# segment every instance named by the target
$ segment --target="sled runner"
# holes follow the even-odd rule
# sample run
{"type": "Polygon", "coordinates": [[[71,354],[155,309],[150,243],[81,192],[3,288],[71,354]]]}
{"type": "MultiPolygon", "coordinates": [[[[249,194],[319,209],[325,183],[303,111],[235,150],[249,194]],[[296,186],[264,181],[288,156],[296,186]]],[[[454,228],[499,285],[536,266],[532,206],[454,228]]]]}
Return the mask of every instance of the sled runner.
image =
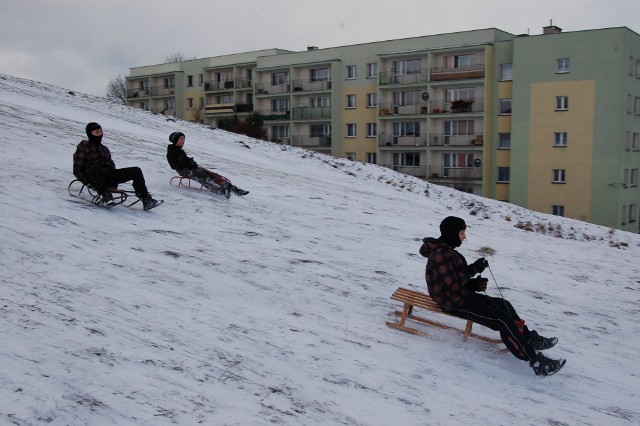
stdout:
{"type": "Polygon", "coordinates": [[[191,183],[192,179],[178,175],[175,176],[170,179],[170,185],[179,187],[183,188],[199,190],[205,191],[206,189],[203,185],[195,181],[193,187],[191,183]]]}
{"type": "Polygon", "coordinates": [[[108,188],[109,192],[112,194],[113,202],[106,205],[101,195],[96,192],[94,188],[81,182],[80,180],[76,179],[69,184],[68,189],[69,194],[74,197],[90,201],[94,204],[108,208],[111,208],[117,205],[123,204],[128,208],[141,201],[133,189],[128,190],[124,190],[116,188],[108,188]],[[135,198],[135,200],[129,204],[125,204],[130,197],[135,198]]]}
{"type": "MultiPolygon", "coordinates": [[[[395,311],[396,315],[401,316],[400,323],[389,322],[385,323],[390,327],[414,334],[423,335],[427,334],[415,328],[409,327],[405,325],[407,318],[426,324],[443,329],[451,330],[463,335],[463,341],[467,341],[469,337],[475,338],[487,342],[497,344],[502,344],[501,339],[494,339],[476,334],[472,332],[473,321],[453,316],[442,311],[435,301],[427,294],[405,288],[399,287],[390,298],[404,303],[404,307],[402,311],[395,311]],[[466,321],[466,326],[464,330],[459,329],[443,323],[418,316],[413,314],[413,307],[417,307],[441,314],[451,316],[466,321]]],[[[500,351],[507,351],[506,347],[500,351]]]]}

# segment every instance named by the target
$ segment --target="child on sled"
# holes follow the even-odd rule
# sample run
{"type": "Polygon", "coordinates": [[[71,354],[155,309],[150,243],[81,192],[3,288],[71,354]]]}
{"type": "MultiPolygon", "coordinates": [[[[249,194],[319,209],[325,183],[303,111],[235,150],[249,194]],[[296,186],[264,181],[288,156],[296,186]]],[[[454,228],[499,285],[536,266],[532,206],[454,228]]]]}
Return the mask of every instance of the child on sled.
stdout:
{"type": "Polygon", "coordinates": [[[225,177],[199,166],[192,157],[188,157],[183,148],[185,141],[185,135],[181,132],[173,132],[169,137],[171,144],[168,145],[166,157],[171,168],[175,170],[182,177],[195,180],[208,190],[215,193],[221,193],[229,198],[232,193],[242,197],[250,192],[239,188],[234,185],[225,177]]]}

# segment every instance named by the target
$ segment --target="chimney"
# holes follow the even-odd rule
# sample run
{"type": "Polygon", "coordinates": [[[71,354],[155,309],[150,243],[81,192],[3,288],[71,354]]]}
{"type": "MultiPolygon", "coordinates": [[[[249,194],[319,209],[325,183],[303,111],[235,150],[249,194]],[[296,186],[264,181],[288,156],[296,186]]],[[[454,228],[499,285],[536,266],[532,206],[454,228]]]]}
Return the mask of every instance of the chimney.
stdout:
{"type": "Polygon", "coordinates": [[[562,28],[558,27],[553,25],[552,20],[550,20],[550,25],[545,27],[543,27],[543,34],[557,34],[562,32],[562,28]]]}
{"type": "Polygon", "coordinates": [[[318,50],[318,47],[316,46],[309,46],[308,45],[307,50],[310,51],[318,50]]]}

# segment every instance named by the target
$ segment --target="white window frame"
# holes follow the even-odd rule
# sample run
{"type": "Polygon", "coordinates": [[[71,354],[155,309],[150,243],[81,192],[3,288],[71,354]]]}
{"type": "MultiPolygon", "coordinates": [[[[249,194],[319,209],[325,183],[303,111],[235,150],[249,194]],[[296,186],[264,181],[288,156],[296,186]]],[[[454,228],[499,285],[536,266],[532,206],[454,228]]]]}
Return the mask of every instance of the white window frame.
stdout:
{"type": "Polygon", "coordinates": [[[623,225],[623,226],[627,224],[628,214],[628,207],[625,205],[622,206],[621,217],[621,225],[623,225]]]}
{"type": "Polygon", "coordinates": [[[561,216],[564,217],[565,213],[565,206],[563,205],[552,205],[552,214],[557,216],[561,216]]]}
{"type": "Polygon", "coordinates": [[[379,64],[375,63],[367,63],[367,78],[375,78],[378,76],[377,65],[379,64]]]}
{"type": "Polygon", "coordinates": [[[558,111],[567,111],[569,108],[569,103],[568,96],[556,96],[556,106],[555,110],[558,111]]]}
{"type": "Polygon", "coordinates": [[[369,108],[376,108],[377,106],[377,93],[367,93],[366,107],[369,108]]]}
{"type": "Polygon", "coordinates": [[[634,133],[632,137],[632,142],[631,147],[632,151],[640,151],[640,133],[634,133]]]}
{"type": "Polygon", "coordinates": [[[310,81],[313,82],[327,81],[331,81],[331,69],[328,67],[323,67],[321,68],[314,68],[310,69],[310,81]]]}
{"type": "Polygon", "coordinates": [[[554,147],[567,147],[567,132],[554,132],[554,147]]]}
{"type": "Polygon", "coordinates": [[[346,68],[346,79],[349,80],[353,80],[357,79],[357,66],[355,65],[347,65],[346,68]]]}
{"type": "Polygon", "coordinates": [[[570,71],[570,59],[568,58],[559,58],[557,59],[556,60],[556,73],[560,74],[563,73],[569,73],[570,71]]]}
{"type": "Polygon", "coordinates": [[[501,166],[497,167],[497,183],[509,183],[510,181],[510,167],[499,167],[501,166]]]}
{"type": "Polygon", "coordinates": [[[500,81],[512,81],[513,79],[513,64],[511,63],[500,64],[500,81]]]}
{"type": "Polygon", "coordinates": [[[345,133],[347,138],[353,138],[357,137],[357,127],[356,123],[347,123],[346,126],[346,133],[345,133]]]}
{"type": "Polygon", "coordinates": [[[351,161],[356,161],[356,153],[354,152],[346,152],[345,154],[345,158],[351,161]]]}
{"type": "Polygon", "coordinates": [[[374,123],[366,123],[366,137],[370,138],[373,137],[377,137],[377,123],[373,122],[374,123]]]}
{"type": "Polygon", "coordinates": [[[498,134],[499,138],[498,145],[498,149],[501,149],[506,150],[511,148],[511,133],[503,132],[498,134]]]}
{"type": "Polygon", "coordinates": [[[347,94],[346,97],[346,108],[349,109],[355,109],[357,106],[357,102],[356,95],[354,94],[347,94]]]}
{"type": "Polygon", "coordinates": [[[194,109],[194,98],[187,98],[187,109],[192,110],[190,109],[194,109]]]}
{"type": "Polygon", "coordinates": [[[377,153],[375,152],[367,152],[366,155],[366,162],[370,164],[377,164],[377,153]]]}
{"type": "Polygon", "coordinates": [[[628,218],[628,223],[633,223],[637,221],[638,219],[638,205],[636,204],[631,204],[629,205],[628,218]]]}
{"type": "Polygon", "coordinates": [[[552,183],[557,184],[562,184],[566,183],[566,170],[564,169],[553,169],[552,174],[552,183]]]}
{"type": "Polygon", "coordinates": [[[193,75],[188,75],[187,78],[187,87],[193,87],[193,75]]]}
{"type": "Polygon", "coordinates": [[[511,115],[512,113],[512,99],[510,98],[506,98],[502,99],[499,99],[499,114],[502,115],[511,115]]]}
{"type": "Polygon", "coordinates": [[[395,166],[418,167],[420,167],[420,152],[401,152],[399,153],[393,153],[393,165],[395,166]]]}
{"type": "Polygon", "coordinates": [[[309,105],[314,108],[321,107],[330,107],[331,105],[331,97],[329,96],[315,96],[309,98],[309,105]]]}
{"type": "Polygon", "coordinates": [[[631,187],[637,187],[638,185],[639,169],[635,168],[637,169],[631,169],[630,172],[630,179],[629,183],[631,187]]]}
{"type": "Polygon", "coordinates": [[[200,86],[204,85],[204,74],[199,74],[199,84],[200,86]]]}
{"type": "Polygon", "coordinates": [[[276,98],[271,100],[272,110],[272,112],[285,112],[290,111],[290,107],[289,98],[276,98]]]}

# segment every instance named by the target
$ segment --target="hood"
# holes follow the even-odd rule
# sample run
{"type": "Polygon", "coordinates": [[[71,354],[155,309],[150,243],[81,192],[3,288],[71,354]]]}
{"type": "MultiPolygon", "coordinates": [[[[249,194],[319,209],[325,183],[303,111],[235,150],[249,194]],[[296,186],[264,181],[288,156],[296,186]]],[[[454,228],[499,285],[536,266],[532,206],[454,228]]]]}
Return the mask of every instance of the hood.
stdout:
{"type": "Polygon", "coordinates": [[[452,249],[450,245],[438,238],[427,237],[423,239],[423,243],[420,248],[419,253],[424,257],[428,258],[436,249],[441,248],[445,248],[452,249]]]}

